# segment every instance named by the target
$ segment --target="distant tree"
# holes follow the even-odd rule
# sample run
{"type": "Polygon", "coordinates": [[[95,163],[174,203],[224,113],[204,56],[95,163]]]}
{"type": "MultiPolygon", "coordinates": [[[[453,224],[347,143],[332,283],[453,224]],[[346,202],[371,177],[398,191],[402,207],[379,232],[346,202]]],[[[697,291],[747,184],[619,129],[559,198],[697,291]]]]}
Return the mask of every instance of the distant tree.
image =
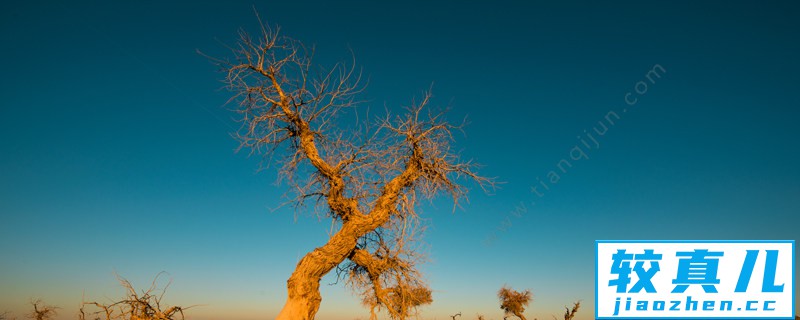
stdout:
{"type": "Polygon", "coordinates": [[[504,285],[498,292],[498,297],[500,301],[500,308],[504,311],[506,315],[513,315],[522,320],[527,320],[523,314],[526,308],[532,300],[532,295],[530,290],[520,291],[516,291],[504,285]]]}
{"type": "Polygon", "coordinates": [[[452,320],[455,320],[456,318],[461,316],[461,312],[460,312],[458,313],[457,313],[453,315],[450,316],[452,320]]]}
{"type": "Polygon", "coordinates": [[[169,285],[168,283],[162,290],[157,290],[157,284],[159,276],[156,276],[151,285],[148,289],[140,293],[136,291],[131,283],[122,277],[118,277],[118,280],[125,289],[126,293],[125,297],[114,302],[108,303],[101,303],[90,301],[83,301],[78,315],[79,320],[184,320],[184,310],[191,307],[169,306],[165,305],[162,300],[169,285]]]}
{"type": "Polygon", "coordinates": [[[580,307],[580,301],[576,301],[578,302],[575,302],[571,310],[570,309],[569,307],[565,307],[566,310],[564,316],[564,320],[573,320],[573,319],[575,315],[578,311],[580,307]]]}
{"type": "MultiPolygon", "coordinates": [[[[492,186],[492,181],[475,173],[475,163],[461,160],[451,147],[452,132],[461,128],[446,121],[443,113],[429,111],[428,106],[431,97],[428,93],[399,116],[387,115],[374,120],[346,122],[347,112],[360,105],[359,95],[363,89],[361,73],[351,65],[339,64],[326,71],[312,63],[313,49],[261,23],[260,34],[254,37],[241,30],[230,59],[209,58],[222,68],[225,86],[233,93],[232,101],[240,117],[241,129],[236,133],[242,147],[268,159],[279,158],[281,180],[289,184],[289,203],[300,211],[309,204],[317,214],[331,219],[336,228],[326,243],[305,255],[297,264],[287,283],[288,298],[277,319],[305,320],[314,318],[322,299],[319,288],[322,277],[335,269],[370,308],[374,320],[376,308],[384,308],[394,320],[407,318],[417,306],[432,302],[431,292],[415,267],[423,258],[415,250],[415,243],[423,229],[417,211],[418,202],[444,193],[450,195],[456,204],[467,193],[462,181],[472,180],[482,187],[492,186]]],[[[348,114],[355,119],[359,112],[348,114]]]]}
{"type": "Polygon", "coordinates": [[[32,312],[28,316],[29,319],[36,320],[49,320],[56,316],[58,307],[47,305],[43,303],[41,299],[32,299],[30,302],[33,308],[32,312]]]}

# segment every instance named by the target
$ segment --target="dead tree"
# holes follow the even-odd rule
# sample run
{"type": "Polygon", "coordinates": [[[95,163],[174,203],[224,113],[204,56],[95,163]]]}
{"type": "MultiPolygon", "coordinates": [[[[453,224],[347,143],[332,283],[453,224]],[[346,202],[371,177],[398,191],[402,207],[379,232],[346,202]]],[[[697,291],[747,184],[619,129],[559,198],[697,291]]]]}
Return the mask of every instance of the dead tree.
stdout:
{"type": "Polygon", "coordinates": [[[277,319],[306,320],[315,318],[321,301],[319,286],[321,278],[336,268],[374,313],[376,308],[385,308],[394,319],[407,318],[416,307],[432,302],[431,293],[415,267],[421,257],[411,250],[421,231],[416,203],[446,193],[457,203],[468,192],[462,182],[473,179],[480,187],[491,187],[492,180],[476,175],[472,161],[462,161],[451,148],[452,132],[460,127],[446,121],[443,114],[429,110],[430,93],[410,105],[403,114],[362,121],[364,114],[354,109],[361,104],[358,97],[364,87],[360,72],[352,65],[338,64],[326,71],[312,63],[313,50],[262,23],[260,33],[254,37],[242,30],[229,59],[209,58],[221,68],[226,86],[233,94],[230,102],[239,116],[242,128],[236,133],[242,148],[280,163],[281,180],[289,184],[288,201],[299,211],[310,206],[315,213],[330,218],[335,228],[327,242],[304,256],[287,281],[288,298],[277,319]]]}
{"type": "Polygon", "coordinates": [[[532,301],[532,295],[530,290],[520,291],[516,291],[504,285],[498,292],[498,297],[500,301],[500,308],[504,311],[506,315],[512,314],[522,320],[527,320],[524,316],[525,307],[532,301]]]}
{"type": "Polygon", "coordinates": [[[49,320],[56,316],[58,307],[47,305],[43,303],[41,299],[32,299],[30,302],[33,308],[32,312],[28,316],[29,319],[36,320],[49,320]]]}
{"type": "Polygon", "coordinates": [[[162,290],[157,290],[157,284],[159,276],[156,277],[150,287],[140,293],[136,291],[131,283],[124,278],[118,277],[118,280],[125,289],[126,293],[125,297],[117,301],[109,303],[101,303],[93,301],[83,301],[78,315],[79,320],[184,320],[184,310],[191,307],[170,306],[163,304],[163,298],[169,285],[169,282],[162,290]]]}
{"type": "Polygon", "coordinates": [[[456,318],[461,316],[461,312],[458,313],[450,316],[452,320],[455,320],[456,318]]]}

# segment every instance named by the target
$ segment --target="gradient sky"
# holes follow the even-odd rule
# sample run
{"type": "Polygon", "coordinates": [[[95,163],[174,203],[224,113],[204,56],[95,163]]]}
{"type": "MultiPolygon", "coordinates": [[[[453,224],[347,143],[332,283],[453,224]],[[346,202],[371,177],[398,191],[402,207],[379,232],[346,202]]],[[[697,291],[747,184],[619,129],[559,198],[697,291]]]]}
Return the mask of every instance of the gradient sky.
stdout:
{"type": "MultiPolygon", "coordinates": [[[[399,109],[432,85],[436,104],[452,106],[451,119],[469,118],[471,123],[457,142],[464,155],[485,165],[481,172],[505,182],[494,194],[471,192],[470,203],[454,213],[446,200],[422,208],[431,225],[426,238],[431,261],[423,267],[434,293],[434,304],[423,309],[424,319],[443,319],[459,311],[472,319],[477,312],[501,319],[495,293],[505,283],[535,292],[527,318],[549,319],[576,299],[585,302],[577,320],[593,318],[594,239],[800,239],[800,100],[798,96],[800,8],[797,2],[621,2],[611,6],[596,3],[404,2],[399,3],[268,1],[255,4],[264,19],[281,27],[285,34],[317,46],[317,61],[326,64],[349,58],[349,47],[371,81],[364,97],[373,108],[399,109]],[[622,115],[592,149],[540,197],[530,191],[611,110],[622,115]],[[645,74],[658,64],[666,71],[649,82],[645,74]],[[624,104],[628,92],[638,99],[635,107],[624,104]],[[634,93],[639,81],[646,81],[646,93],[634,93]],[[511,214],[521,202],[528,209],[520,215],[511,214]]],[[[325,241],[330,222],[276,208],[285,189],[275,185],[274,169],[257,172],[259,158],[233,152],[238,143],[229,136],[235,126],[215,69],[196,49],[218,56],[226,53],[218,41],[233,43],[237,28],[257,30],[251,2],[80,1],[76,3],[27,1],[6,4],[0,14],[3,71],[0,99],[0,308],[22,317],[32,296],[61,307],[59,319],[73,319],[82,295],[100,300],[122,296],[113,274],[118,274],[145,288],[159,271],[167,271],[173,282],[166,300],[177,305],[204,304],[189,312],[191,319],[265,319],[274,317],[285,300],[285,283],[299,257],[325,241]]],[[[368,313],[345,287],[325,285],[318,319],[367,319],[368,313]]]]}

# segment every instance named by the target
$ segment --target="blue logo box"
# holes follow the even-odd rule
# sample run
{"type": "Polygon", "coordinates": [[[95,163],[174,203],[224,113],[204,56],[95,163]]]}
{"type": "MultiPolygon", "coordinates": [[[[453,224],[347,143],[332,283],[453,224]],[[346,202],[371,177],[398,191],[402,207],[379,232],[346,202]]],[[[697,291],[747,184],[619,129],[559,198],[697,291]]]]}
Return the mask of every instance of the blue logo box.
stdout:
{"type": "Polygon", "coordinates": [[[795,319],[795,240],[596,240],[595,248],[595,319],[618,319],[795,319]]]}

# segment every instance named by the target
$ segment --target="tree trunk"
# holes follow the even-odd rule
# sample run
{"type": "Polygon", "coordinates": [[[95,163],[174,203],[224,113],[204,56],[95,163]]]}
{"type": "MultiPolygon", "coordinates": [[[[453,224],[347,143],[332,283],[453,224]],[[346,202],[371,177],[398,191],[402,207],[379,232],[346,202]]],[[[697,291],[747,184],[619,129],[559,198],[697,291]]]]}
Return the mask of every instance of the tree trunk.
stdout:
{"type": "Polygon", "coordinates": [[[299,274],[297,269],[287,282],[288,292],[288,297],[285,305],[275,320],[313,320],[319,308],[322,299],[319,290],[319,278],[314,277],[306,274],[299,274]]]}
{"type": "Polygon", "coordinates": [[[322,300],[319,290],[319,284],[322,277],[346,259],[356,247],[358,239],[387,221],[389,217],[389,211],[382,208],[373,213],[372,219],[356,219],[352,221],[345,222],[340,230],[333,235],[326,244],[313,250],[301,259],[296,268],[287,282],[288,295],[286,303],[275,320],[313,320],[322,300]]]}
{"type": "Polygon", "coordinates": [[[276,320],[313,320],[322,300],[319,290],[319,284],[322,277],[345,259],[347,255],[356,245],[355,236],[353,241],[335,241],[344,238],[341,234],[344,229],[339,232],[325,245],[315,249],[303,257],[287,282],[288,295],[286,303],[276,320]]]}

